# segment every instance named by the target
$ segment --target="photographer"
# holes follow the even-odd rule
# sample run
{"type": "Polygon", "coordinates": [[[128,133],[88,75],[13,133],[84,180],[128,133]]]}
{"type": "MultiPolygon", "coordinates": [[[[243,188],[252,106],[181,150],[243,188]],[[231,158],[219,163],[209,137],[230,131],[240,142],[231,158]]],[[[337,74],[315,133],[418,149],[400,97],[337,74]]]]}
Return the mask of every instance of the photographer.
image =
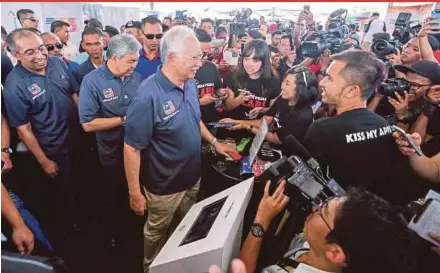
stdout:
{"type": "MultiPolygon", "coordinates": [[[[401,135],[398,133],[394,133],[393,136],[396,140],[396,142],[402,154],[408,156],[412,169],[418,174],[422,177],[433,182],[440,182],[440,152],[431,158],[429,158],[424,155],[418,156],[413,148],[410,148],[408,142],[401,138],[401,135]]],[[[419,147],[422,142],[422,137],[417,133],[412,133],[414,134],[408,135],[415,145],[419,147]]]]}
{"type": "Polygon", "coordinates": [[[398,154],[392,142],[391,131],[386,120],[366,108],[366,100],[380,84],[383,80],[385,67],[381,61],[375,57],[372,53],[358,50],[351,50],[332,56],[332,61],[319,85],[322,90],[322,102],[336,108],[336,116],[328,118],[322,118],[314,122],[310,127],[305,137],[304,143],[306,147],[323,168],[327,167],[330,177],[334,178],[343,188],[352,185],[359,185],[377,194],[388,197],[388,179],[391,173],[390,162],[394,162],[398,154]]]}
{"type": "MultiPolygon", "coordinates": [[[[335,272],[348,273],[397,272],[402,273],[435,272],[438,268],[438,257],[426,247],[424,243],[417,235],[410,231],[398,213],[388,202],[365,190],[355,188],[349,190],[345,196],[332,198],[314,207],[304,223],[303,233],[299,234],[293,239],[289,250],[277,264],[266,268],[261,272],[335,272]]],[[[256,272],[257,262],[264,236],[275,216],[282,211],[289,201],[288,197],[284,194],[285,182],[284,180],[271,196],[269,192],[270,182],[267,183],[253,225],[242,247],[239,257],[243,262],[248,273],[256,272]]]]}
{"type": "Polygon", "coordinates": [[[278,48],[278,53],[271,57],[273,67],[279,77],[279,78],[283,78],[286,72],[291,68],[296,65],[300,63],[296,56],[296,49],[294,46],[292,38],[290,35],[283,35],[280,40],[278,48]]]}
{"type": "Polygon", "coordinates": [[[371,15],[370,20],[365,27],[365,28],[362,39],[362,48],[365,50],[369,50],[370,46],[372,43],[373,39],[373,35],[377,33],[386,32],[386,23],[383,21],[379,19],[380,14],[376,12],[375,12],[371,15]]]}
{"type": "MultiPolygon", "coordinates": [[[[279,145],[283,144],[287,136],[292,135],[302,142],[307,131],[313,120],[313,116],[312,105],[316,102],[318,94],[318,84],[317,79],[314,73],[308,69],[300,66],[296,66],[288,70],[283,82],[281,89],[281,97],[277,98],[264,117],[268,125],[273,125],[273,132],[268,132],[264,139],[274,145],[279,145]]],[[[245,129],[251,132],[255,135],[259,132],[261,120],[237,120],[225,119],[225,121],[237,123],[229,130],[234,130],[245,129]]]]}
{"type": "Polygon", "coordinates": [[[420,49],[423,60],[429,60],[434,62],[438,62],[434,54],[435,50],[439,49],[439,43],[436,38],[432,35],[440,33],[439,27],[435,27],[434,24],[440,24],[434,17],[428,17],[422,27],[418,34],[419,41],[420,45],[420,49]]]}
{"type": "Polygon", "coordinates": [[[423,60],[415,63],[409,67],[401,65],[396,65],[394,68],[399,72],[403,74],[407,81],[403,81],[397,89],[408,88],[407,90],[398,90],[392,94],[384,94],[380,92],[376,92],[374,97],[369,106],[369,109],[374,110],[381,101],[385,98],[394,109],[384,106],[377,111],[381,116],[386,116],[390,124],[396,124],[404,130],[408,130],[414,123],[422,111],[423,101],[423,96],[433,84],[440,84],[440,68],[438,63],[423,60]],[[394,114],[391,113],[392,110],[394,114]]]}

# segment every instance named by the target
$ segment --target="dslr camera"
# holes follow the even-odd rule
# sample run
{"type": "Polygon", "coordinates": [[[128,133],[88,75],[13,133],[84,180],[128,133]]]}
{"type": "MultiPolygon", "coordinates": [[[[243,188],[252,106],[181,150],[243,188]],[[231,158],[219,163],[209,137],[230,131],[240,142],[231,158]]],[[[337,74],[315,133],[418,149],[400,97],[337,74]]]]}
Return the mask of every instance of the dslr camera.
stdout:
{"type": "Polygon", "coordinates": [[[349,32],[349,29],[345,22],[345,19],[347,15],[347,10],[343,9],[339,9],[330,14],[330,21],[329,25],[328,30],[322,31],[318,31],[317,34],[318,41],[308,41],[302,42],[301,47],[301,52],[302,56],[306,57],[317,58],[323,53],[325,49],[329,48],[332,54],[341,52],[345,49],[343,43],[349,32]]]}
{"type": "Polygon", "coordinates": [[[383,82],[381,85],[378,89],[378,92],[386,97],[391,97],[395,98],[395,94],[393,93],[397,92],[400,95],[404,96],[404,92],[409,90],[410,89],[410,85],[408,81],[406,79],[402,78],[395,78],[393,79],[387,79],[384,84],[383,82]]]}

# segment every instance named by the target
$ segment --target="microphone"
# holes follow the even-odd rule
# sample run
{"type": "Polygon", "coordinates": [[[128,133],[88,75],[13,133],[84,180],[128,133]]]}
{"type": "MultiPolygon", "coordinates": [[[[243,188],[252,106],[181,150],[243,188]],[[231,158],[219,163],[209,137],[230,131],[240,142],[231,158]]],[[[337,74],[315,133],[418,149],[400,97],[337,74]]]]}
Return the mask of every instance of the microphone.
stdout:
{"type": "Polygon", "coordinates": [[[290,135],[286,137],[284,145],[288,152],[294,155],[296,155],[302,160],[308,164],[314,171],[317,171],[320,167],[319,168],[319,163],[314,159],[310,153],[293,135],[290,135]]]}

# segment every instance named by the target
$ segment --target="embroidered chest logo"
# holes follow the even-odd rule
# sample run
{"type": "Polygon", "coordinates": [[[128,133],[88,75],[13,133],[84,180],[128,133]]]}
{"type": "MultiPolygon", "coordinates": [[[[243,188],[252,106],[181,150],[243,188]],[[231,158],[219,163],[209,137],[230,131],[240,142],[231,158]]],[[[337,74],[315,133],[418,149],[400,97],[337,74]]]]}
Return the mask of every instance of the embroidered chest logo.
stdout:
{"type": "Polygon", "coordinates": [[[165,115],[169,115],[175,112],[176,109],[172,101],[167,101],[167,102],[163,104],[163,108],[165,113],[165,115]]]}
{"type": "Polygon", "coordinates": [[[114,92],[113,92],[112,88],[106,88],[108,89],[104,89],[103,92],[105,99],[109,99],[115,96],[114,92]]]}
{"type": "Polygon", "coordinates": [[[38,95],[42,90],[41,89],[36,83],[33,84],[28,87],[28,89],[31,93],[34,96],[38,95]]]}

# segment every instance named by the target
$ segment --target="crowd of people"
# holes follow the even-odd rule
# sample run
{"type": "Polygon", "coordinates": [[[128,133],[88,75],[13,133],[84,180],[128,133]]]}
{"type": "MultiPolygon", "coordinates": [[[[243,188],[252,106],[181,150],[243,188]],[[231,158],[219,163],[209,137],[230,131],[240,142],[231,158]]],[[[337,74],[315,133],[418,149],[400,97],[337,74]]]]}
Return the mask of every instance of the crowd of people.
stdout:
{"type": "MultiPolygon", "coordinates": [[[[32,10],[22,9],[16,13],[22,27],[7,33],[2,26],[2,113],[1,117],[2,201],[2,231],[8,239],[2,248],[35,255],[60,256],[69,264],[67,239],[89,232],[91,223],[98,223],[102,249],[117,253],[104,261],[108,268],[88,266],[91,272],[146,272],[171,233],[192,205],[201,199],[200,189],[209,188],[212,178],[202,176],[202,145],[211,145],[219,156],[227,157],[238,150],[222,140],[230,138],[252,137],[260,132],[263,120],[271,127],[264,139],[285,154],[291,151],[285,141],[291,134],[306,147],[328,176],[333,178],[347,191],[346,195],[330,199],[315,207],[305,221],[303,230],[293,238],[283,238],[292,242],[276,265],[259,264],[259,256],[264,236],[274,218],[284,210],[289,200],[283,181],[271,195],[267,184],[251,229],[242,246],[238,261],[233,262],[235,272],[337,272],[437,272],[440,261],[439,248],[432,247],[408,228],[398,209],[412,201],[425,196],[429,189],[440,190],[440,83],[439,46],[440,30],[433,27],[437,22],[431,17],[422,22],[421,30],[395,53],[382,60],[369,47],[386,29],[376,22],[378,14],[373,14],[371,28],[376,32],[361,39],[353,28],[345,37],[342,52],[332,52],[328,47],[315,58],[302,56],[302,42],[320,42],[317,30],[331,28],[331,23],[317,27],[312,11],[302,11],[293,29],[286,32],[265,27],[264,16],[260,21],[261,30],[247,29],[242,34],[231,33],[231,25],[218,24],[208,17],[198,22],[167,17],[162,21],[152,16],[129,22],[117,29],[90,18],[83,30],[79,49],[70,42],[68,22],[54,20],[48,33],[38,31],[39,21],[32,10]],[[388,95],[380,91],[391,71],[408,82],[408,89],[388,95]],[[407,136],[423,154],[419,156],[402,134],[393,132],[390,125],[396,125],[407,132],[407,136]],[[24,205],[40,224],[31,226],[19,208],[24,205]],[[215,130],[207,125],[215,121],[233,123],[231,128],[215,130]],[[24,203],[16,203],[15,193],[24,203]],[[265,40],[266,34],[271,36],[270,43],[265,40]]],[[[209,272],[218,272],[219,268],[211,267],[209,272]]],[[[438,235],[431,234],[432,238],[440,242],[438,235]]]]}

